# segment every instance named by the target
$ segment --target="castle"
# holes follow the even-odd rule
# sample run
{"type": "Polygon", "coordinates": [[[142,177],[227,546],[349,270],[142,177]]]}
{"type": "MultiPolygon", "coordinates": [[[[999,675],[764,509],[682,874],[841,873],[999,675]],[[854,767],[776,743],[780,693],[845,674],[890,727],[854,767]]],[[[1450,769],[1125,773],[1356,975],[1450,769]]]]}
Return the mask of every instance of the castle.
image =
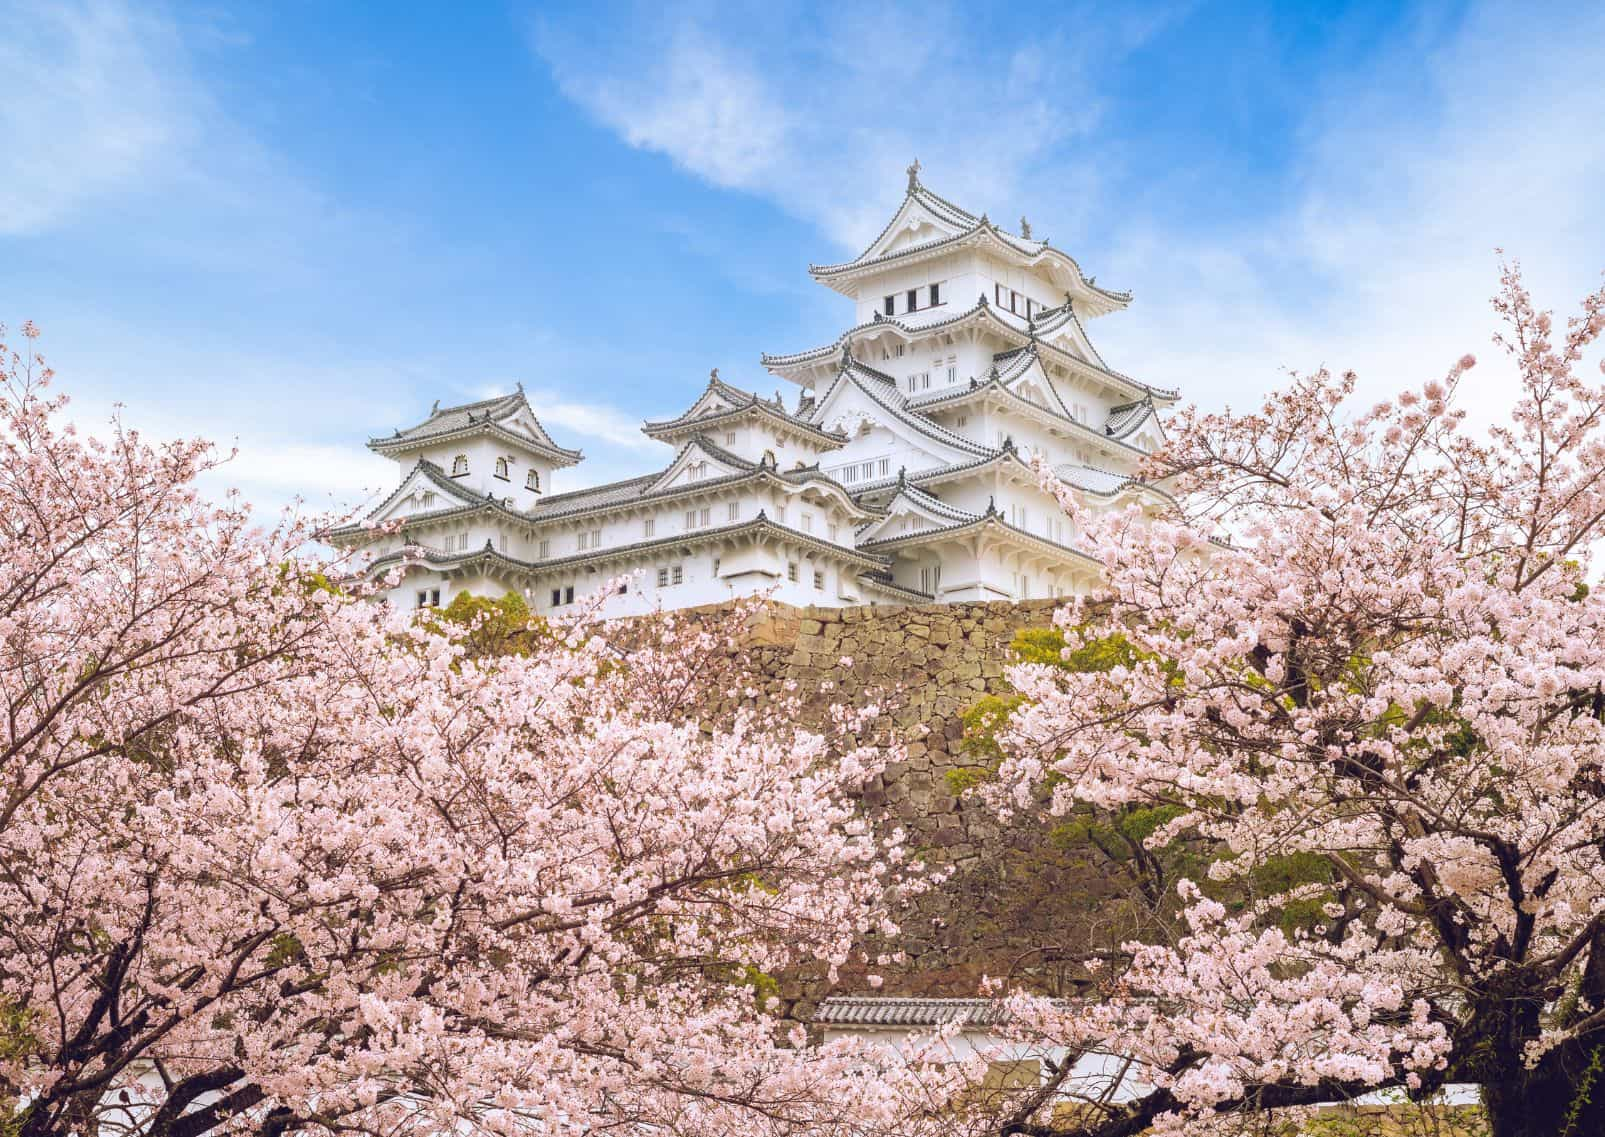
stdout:
{"type": "Polygon", "coordinates": [[[608,614],[702,605],[760,592],[799,607],[1026,599],[1075,594],[1095,587],[1100,569],[1030,465],[1039,456],[1092,508],[1156,502],[1162,492],[1135,479],[1137,464],[1163,438],[1159,414],[1177,398],[1108,367],[1088,337],[1084,322],[1127,307],[1131,295],[1103,288],[1023,220],[1016,234],[957,206],[923,186],[914,163],[902,203],[878,237],[853,261],[809,268],[813,278],[855,302],[854,323],[831,344],[761,359],[766,370],[798,387],[794,400],[766,399],[712,376],[694,403],[674,419],[644,423],[643,434],[666,447],[667,464],[640,477],[559,493],[556,474],[583,458],[548,435],[522,391],[466,405],[433,408],[426,420],[367,444],[401,466],[401,484],[359,522],[331,531],[330,541],[368,554],[367,572],[390,581],[390,602],[411,607],[445,604],[460,593],[524,595],[536,613],[560,614],[606,585],[608,614]]]}

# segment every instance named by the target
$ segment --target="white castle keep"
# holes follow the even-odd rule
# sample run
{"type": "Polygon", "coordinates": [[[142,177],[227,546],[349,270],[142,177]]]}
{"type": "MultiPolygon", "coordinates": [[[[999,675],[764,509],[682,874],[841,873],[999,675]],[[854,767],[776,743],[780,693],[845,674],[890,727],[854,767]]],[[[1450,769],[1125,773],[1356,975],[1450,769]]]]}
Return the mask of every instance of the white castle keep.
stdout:
{"type": "Polygon", "coordinates": [[[1077,548],[1077,533],[1029,465],[1039,455],[1092,507],[1155,502],[1160,492],[1133,479],[1138,461],[1163,437],[1158,413],[1177,397],[1110,369],[1089,340],[1084,322],[1127,307],[1131,296],[1099,287],[1071,257],[1032,235],[1023,218],[1017,235],[950,203],[921,184],[916,161],[901,205],[879,236],[852,262],[810,267],[812,277],[855,302],[855,322],[831,344],[762,358],[763,367],[799,388],[790,405],[736,388],[713,375],[697,401],[675,419],[644,424],[643,434],[666,447],[667,466],[621,482],[557,493],[557,472],[583,459],[548,435],[522,391],[466,405],[434,408],[423,422],[367,444],[401,466],[401,485],[362,520],[329,533],[334,544],[364,549],[375,577],[399,570],[389,600],[405,606],[446,604],[458,593],[522,593],[536,613],[560,613],[607,585],[609,614],[708,604],[761,592],[789,604],[830,606],[1048,597],[1088,591],[1097,585],[1099,565],[1077,548]]]}

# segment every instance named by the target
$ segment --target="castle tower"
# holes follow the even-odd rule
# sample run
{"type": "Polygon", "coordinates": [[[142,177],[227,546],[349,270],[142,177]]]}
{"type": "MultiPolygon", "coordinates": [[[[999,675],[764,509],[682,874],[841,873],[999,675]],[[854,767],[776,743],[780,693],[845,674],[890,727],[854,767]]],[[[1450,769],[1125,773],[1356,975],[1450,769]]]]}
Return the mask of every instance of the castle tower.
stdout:
{"type": "Polygon", "coordinates": [[[838,605],[1034,598],[1096,589],[1100,572],[1052,495],[1042,489],[1033,462],[1045,463],[1091,508],[1154,507],[1164,495],[1136,478],[1141,459],[1163,439],[1160,415],[1177,397],[1111,369],[1088,338],[1086,323],[1127,307],[1131,295],[1102,288],[1073,259],[1022,224],[1014,234],[925,188],[915,162],[901,203],[877,238],[853,261],[810,267],[812,278],[853,302],[852,325],[828,345],[760,360],[769,372],[792,385],[792,397],[764,397],[711,375],[700,395],[676,418],[643,425],[668,464],[624,481],[557,494],[552,475],[582,458],[548,436],[522,392],[431,412],[421,423],[368,443],[401,465],[402,485],[363,520],[328,534],[333,543],[364,548],[398,605],[446,604],[457,593],[521,592],[536,612],[560,615],[604,588],[609,613],[693,606],[761,592],[793,605],[838,605]]]}

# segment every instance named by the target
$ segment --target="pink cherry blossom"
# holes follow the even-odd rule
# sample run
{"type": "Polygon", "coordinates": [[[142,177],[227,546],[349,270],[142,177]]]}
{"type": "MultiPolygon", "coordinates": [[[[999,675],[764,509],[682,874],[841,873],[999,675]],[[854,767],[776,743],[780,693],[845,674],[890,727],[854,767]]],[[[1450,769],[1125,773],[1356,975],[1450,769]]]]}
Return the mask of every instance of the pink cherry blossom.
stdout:
{"type": "Polygon", "coordinates": [[[1025,701],[1001,739],[1005,758],[993,793],[1002,808],[1115,814],[1164,807],[1147,846],[1153,935],[1133,940],[1091,976],[1102,998],[1073,1008],[1020,998],[1016,1022],[1035,1041],[1132,1056],[1153,1088],[1133,1104],[1072,1124],[1040,1112],[1013,1127],[1032,1134],[1212,1133],[1260,1111],[1339,1101],[1385,1086],[1427,1095],[1450,1082],[1479,1084],[1495,1135],[1605,1132],[1605,1097],[1584,1083],[1605,1035],[1605,604],[1590,587],[1605,508],[1605,389],[1581,378],[1582,361],[1605,327],[1605,289],[1590,295],[1563,332],[1533,305],[1513,265],[1493,306],[1504,324],[1497,339],[1521,380],[1511,413],[1482,438],[1467,431],[1455,395],[1473,359],[1367,410],[1350,412],[1353,376],[1302,375],[1251,414],[1179,414],[1151,470],[1182,503],[1172,511],[1085,516],[1067,490],[1060,495],[1108,567],[1109,606],[1074,604],[1059,619],[1069,650],[1120,633],[1129,649],[1118,665],[1095,671],[1031,663],[1010,673],[1025,701]]]}
{"type": "Polygon", "coordinates": [[[18,1137],[134,1131],[154,1137],[195,1137],[208,1131],[414,1133],[852,1133],[888,1125],[936,1090],[865,1044],[812,1045],[779,1018],[770,975],[865,962],[854,947],[869,932],[894,935],[888,901],[911,887],[900,832],[882,835],[860,817],[850,796],[896,752],[856,741],[865,720],[843,710],[825,732],[801,729],[793,702],[717,714],[721,693],[753,682],[731,648],[740,620],[603,626],[585,618],[533,635],[528,653],[476,659],[458,630],[405,620],[328,583],[342,567],[302,559],[312,529],[293,520],[259,530],[236,502],[206,503],[192,483],[217,457],[200,441],[154,445],[115,425],[104,438],[71,430],[35,365],[7,352],[0,398],[0,687],[6,713],[0,768],[0,1121],[18,1137]]]}

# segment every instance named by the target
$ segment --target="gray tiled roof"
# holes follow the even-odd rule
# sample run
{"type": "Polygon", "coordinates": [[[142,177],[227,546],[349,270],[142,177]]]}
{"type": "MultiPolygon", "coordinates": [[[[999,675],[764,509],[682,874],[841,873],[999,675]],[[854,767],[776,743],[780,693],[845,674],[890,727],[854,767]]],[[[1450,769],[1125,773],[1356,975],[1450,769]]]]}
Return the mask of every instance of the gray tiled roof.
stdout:
{"type": "MultiPolygon", "coordinates": [[[[873,553],[834,543],[779,523],[761,511],[756,518],[727,525],[653,538],[618,546],[539,561],[529,561],[500,552],[488,542],[480,548],[460,553],[439,554],[429,550],[411,555],[435,567],[443,569],[459,568],[481,560],[515,571],[535,575],[621,559],[660,548],[671,548],[723,538],[765,532],[783,535],[787,540],[858,565],[870,571],[884,571],[888,560],[873,553]]],[[[374,575],[408,559],[410,554],[400,551],[383,555],[372,562],[365,571],[374,575]]]]}
{"type": "MultiPolygon", "coordinates": [[[[836,355],[859,334],[878,329],[895,328],[903,332],[911,341],[977,318],[990,319],[1013,335],[1031,337],[1030,326],[1024,318],[995,307],[982,293],[974,305],[947,319],[926,324],[911,325],[896,319],[878,319],[849,328],[829,344],[793,353],[775,354],[764,353],[761,358],[763,365],[770,368],[779,368],[827,360],[836,355]]],[[[1039,348],[1065,360],[1073,367],[1085,369],[1143,394],[1170,400],[1178,398],[1178,392],[1152,386],[1107,366],[1100,360],[1087,360],[1053,343],[1039,341],[1039,348]]]]}
{"type": "Polygon", "coordinates": [[[951,1025],[993,1026],[1008,1020],[1007,1009],[1001,1001],[979,998],[906,998],[891,996],[830,996],[820,1003],[812,1020],[821,1025],[931,1028],[951,1025]]]}
{"type": "Polygon", "coordinates": [[[1055,253],[1070,264],[1083,284],[1091,291],[1106,298],[1114,305],[1124,305],[1130,302],[1132,293],[1110,290],[1097,285],[1093,278],[1087,276],[1073,257],[1043,241],[1027,240],[1002,230],[983,215],[963,227],[958,233],[870,257],[861,256],[853,261],[824,265],[809,265],[809,273],[817,278],[836,276],[855,270],[891,262],[907,257],[938,250],[946,246],[960,246],[984,236],[1027,257],[1036,258],[1048,253],[1055,253]]]}
{"type": "Polygon", "coordinates": [[[672,433],[690,427],[698,429],[735,417],[755,413],[770,417],[795,430],[821,441],[839,445],[844,439],[821,429],[807,418],[807,410],[800,405],[796,413],[786,411],[783,405],[713,379],[703,393],[715,391],[733,405],[695,415],[690,410],[672,419],[645,422],[641,430],[649,436],[672,433]]]}
{"type": "Polygon", "coordinates": [[[538,448],[577,461],[581,452],[562,447],[555,443],[534,415],[520,386],[513,394],[442,408],[437,404],[423,422],[398,430],[391,436],[370,439],[369,447],[378,450],[391,449],[450,436],[476,429],[497,428],[538,448]],[[529,411],[534,425],[534,434],[512,427],[508,423],[524,411],[529,411]]]}
{"type": "Polygon", "coordinates": [[[870,399],[905,425],[925,436],[967,453],[978,454],[991,453],[991,449],[940,425],[928,417],[914,412],[908,406],[908,398],[892,384],[879,381],[889,378],[867,367],[851,356],[846,356],[833,384],[820,399],[814,411],[815,418],[819,417],[837,384],[853,376],[873,378],[878,382],[857,384],[858,388],[870,399]]]}
{"type": "Polygon", "coordinates": [[[1112,438],[1121,439],[1133,432],[1155,411],[1150,399],[1144,399],[1119,405],[1111,408],[1104,429],[1106,435],[1112,438]]]}

